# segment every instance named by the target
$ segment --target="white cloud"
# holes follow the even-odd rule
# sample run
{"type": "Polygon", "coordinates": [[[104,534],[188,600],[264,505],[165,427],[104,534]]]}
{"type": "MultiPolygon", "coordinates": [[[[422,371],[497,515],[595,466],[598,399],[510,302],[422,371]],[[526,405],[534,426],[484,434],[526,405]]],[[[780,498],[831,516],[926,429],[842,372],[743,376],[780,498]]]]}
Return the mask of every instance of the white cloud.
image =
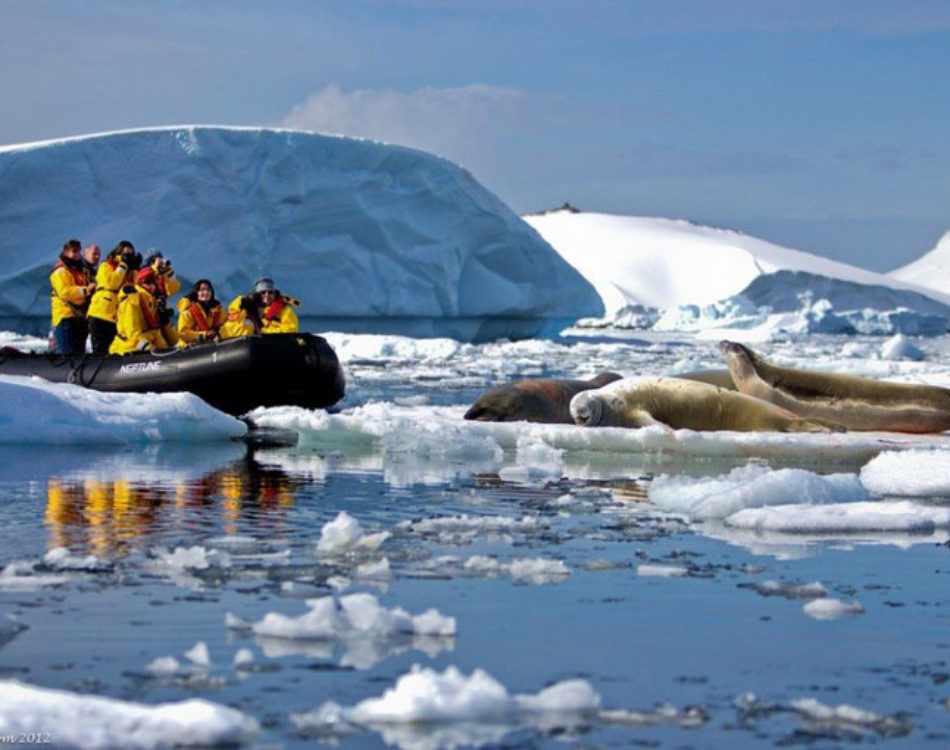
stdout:
{"type": "Polygon", "coordinates": [[[454,88],[425,87],[414,91],[359,89],[347,92],[334,85],[324,87],[293,108],[281,124],[287,127],[366,138],[423,149],[465,164],[475,159],[493,144],[502,141],[510,144],[522,138],[537,138],[547,122],[551,122],[565,110],[564,104],[556,98],[530,94],[518,89],[477,84],[454,88]]]}

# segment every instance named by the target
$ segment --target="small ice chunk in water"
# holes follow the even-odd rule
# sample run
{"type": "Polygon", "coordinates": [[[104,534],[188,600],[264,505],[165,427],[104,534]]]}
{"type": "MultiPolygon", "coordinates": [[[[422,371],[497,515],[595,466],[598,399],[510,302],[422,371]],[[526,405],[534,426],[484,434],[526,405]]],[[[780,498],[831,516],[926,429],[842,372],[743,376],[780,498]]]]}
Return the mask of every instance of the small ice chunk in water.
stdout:
{"type": "Polygon", "coordinates": [[[233,664],[237,669],[248,667],[254,664],[255,659],[250,649],[246,648],[240,648],[235,654],[233,660],[233,664]]]}
{"type": "Polygon", "coordinates": [[[637,566],[637,572],[639,576],[648,577],[682,577],[688,575],[688,569],[682,566],[658,564],[641,564],[637,566]]]}
{"type": "Polygon", "coordinates": [[[194,664],[201,667],[209,667],[211,664],[208,648],[205,642],[202,641],[197,643],[189,650],[184,653],[185,657],[189,659],[194,664]]]}
{"type": "Polygon", "coordinates": [[[358,548],[369,550],[376,550],[389,536],[389,532],[380,532],[375,534],[365,535],[358,521],[344,511],[340,511],[334,520],[324,525],[321,531],[321,536],[317,543],[317,551],[324,554],[342,553],[358,548]]]}
{"type": "Polygon", "coordinates": [[[343,714],[348,720],[363,724],[475,721],[494,718],[511,718],[524,713],[555,713],[596,711],[600,705],[600,697],[586,681],[578,679],[559,682],[533,695],[510,695],[503,685],[482,669],[475,669],[469,677],[452,665],[442,673],[415,664],[410,671],[398,679],[394,687],[387,689],[381,697],[366,699],[350,709],[344,709],[343,714]]]}
{"type": "Polygon", "coordinates": [[[181,669],[179,661],[171,656],[157,657],[145,667],[146,671],[155,675],[169,675],[177,672],[181,669]]]}
{"type": "Polygon", "coordinates": [[[803,611],[812,618],[820,620],[834,620],[863,614],[865,610],[859,602],[845,602],[831,598],[820,598],[807,602],[803,607],[803,611]]]}

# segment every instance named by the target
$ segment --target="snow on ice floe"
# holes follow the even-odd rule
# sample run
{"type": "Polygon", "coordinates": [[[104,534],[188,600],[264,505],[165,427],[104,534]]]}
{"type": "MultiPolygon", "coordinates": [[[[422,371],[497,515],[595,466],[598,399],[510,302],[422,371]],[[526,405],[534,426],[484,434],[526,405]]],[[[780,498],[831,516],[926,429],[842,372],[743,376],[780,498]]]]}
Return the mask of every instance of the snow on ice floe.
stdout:
{"type": "Polygon", "coordinates": [[[869,461],[860,471],[860,478],[863,485],[870,491],[880,495],[912,496],[921,497],[950,497],[950,450],[912,450],[905,452],[883,452],[869,461]]]}
{"type": "Polygon", "coordinates": [[[916,544],[943,542],[950,536],[950,508],[909,501],[873,497],[855,474],[819,475],[800,469],[771,470],[758,465],[746,465],[721,476],[705,478],[658,476],[647,489],[650,501],[661,511],[684,515],[698,524],[703,534],[746,548],[754,553],[789,559],[810,555],[816,544],[832,541],[839,545],[874,543],[906,547],[916,544]]]}
{"type": "Polygon", "coordinates": [[[741,529],[790,533],[816,533],[841,534],[875,532],[932,533],[936,528],[950,528],[950,508],[933,507],[909,501],[894,501],[875,501],[840,503],[823,505],[791,504],[766,508],[748,508],[729,515],[725,520],[726,525],[741,529]]]}
{"type": "Polygon", "coordinates": [[[255,623],[247,623],[232,615],[225,620],[230,629],[247,630],[259,636],[292,640],[332,640],[346,636],[358,635],[368,637],[386,638],[402,634],[440,636],[454,636],[456,631],[456,620],[442,615],[433,608],[415,617],[399,607],[390,610],[382,607],[374,595],[367,593],[356,593],[339,597],[327,596],[308,600],[309,611],[297,617],[293,617],[274,612],[266,614],[263,619],[255,623]]]}
{"type": "Polygon", "coordinates": [[[0,569],[0,590],[32,591],[51,586],[58,586],[74,580],[80,580],[89,575],[113,571],[113,564],[94,555],[74,555],[67,548],[57,547],[48,551],[41,560],[15,560],[8,563],[0,569]]]}
{"type": "Polygon", "coordinates": [[[858,739],[866,735],[875,735],[886,738],[901,737],[910,733],[914,727],[906,715],[888,716],[847,704],[831,706],[810,697],[795,699],[786,704],[767,701],[747,692],[734,700],[742,723],[752,725],[780,714],[791,714],[799,719],[811,740],[828,739],[838,746],[843,738],[858,739]]]}
{"type": "Polygon", "coordinates": [[[387,744],[428,747],[467,745],[499,740],[515,727],[543,727],[549,721],[563,727],[589,720],[600,708],[601,698],[585,679],[571,679],[556,683],[534,694],[510,694],[506,687],[482,669],[476,669],[468,676],[452,665],[441,672],[415,665],[380,696],[366,699],[348,708],[330,700],[312,712],[290,715],[298,731],[310,735],[339,735],[365,728],[378,729],[387,744]]]}
{"type": "Polygon", "coordinates": [[[319,658],[330,658],[337,643],[345,648],[340,664],[361,669],[370,668],[387,655],[412,648],[434,654],[453,647],[457,626],[455,618],[443,615],[433,608],[418,615],[411,615],[400,607],[386,609],[373,594],[356,593],[337,597],[329,596],[306,600],[310,611],[298,616],[290,616],[275,612],[268,613],[259,621],[252,623],[228,613],[224,621],[229,630],[253,634],[267,657],[304,653],[319,658]]]}
{"type": "Polygon", "coordinates": [[[5,736],[47,736],[53,745],[92,748],[126,747],[131,748],[156,748],[181,745],[209,745],[236,744],[252,741],[259,733],[259,726],[254,719],[235,709],[201,699],[190,699],[181,702],[147,705],[116,699],[36,687],[12,680],[0,680],[0,732],[5,736]]]}
{"type": "Polygon", "coordinates": [[[0,423],[4,428],[0,433],[0,443],[27,444],[117,444],[136,442],[168,441],[191,442],[226,440],[246,434],[247,428],[243,422],[213,408],[197,397],[188,393],[139,394],[135,393],[105,393],[66,383],[50,383],[39,378],[0,375],[0,423]]]}
{"type": "Polygon", "coordinates": [[[372,534],[364,534],[359,522],[344,511],[340,511],[334,520],[324,525],[321,530],[321,534],[316,546],[318,554],[330,556],[356,551],[361,552],[374,552],[390,536],[389,532],[379,532],[372,534]]]}
{"type": "Polygon", "coordinates": [[[856,601],[846,602],[832,598],[817,598],[803,605],[803,612],[814,619],[821,620],[837,620],[863,614],[865,610],[861,604],[856,601]]]}
{"type": "Polygon", "coordinates": [[[447,481],[463,473],[497,473],[505,480],[515,482],[548,481],[562,476],[587,478],[586,458],[594,454],[622,465],[624,455],[640,454],[679,456],[793,458],[820,460],[865,461],[885,448],[896,450],[933,445],[933,436],[903,435],[865,432],[818,434],[766,432],[701,432],[669,429],[661,426],[633,429],[615,427],[585,428],[572,425],[514,422],[464,421],[465,406],[417,406],[374,401],[335,413],[291,407],[261,408],[248,415],[257,425],[299,431],[301,448],[330,450],[379,452],[378,465],[394,483],[447,481]]]}
{"type": "Polygon", "coordinates": [[[799,504],[803,502],[818,503],[843,503],[869,499],[869,494],[853,474],[839,474],[823,476],[801,469],[786,469],[772,470],[767,467],[751,464],[733,470],[725,476],[700,479],[684,476],[660,476],[654,479],[648,490],[649,500],[660,509],[685,515],[695,520],[729,520],[734,514],[745,509],[765,506],[799,504]]]}
{"type": "Polygon", "coordinates": [[[514,582],[539,584],[560,583],[568,578],[572,572],[562,560],[542,558],[516,558],[509,562],[504,562],[492,557],[484,555],[475,555],[466,560],[461,567],[465,573],[488,577],[494,577],[505,573],[510,574],[514,582]]]}
{"type": "Polygon", "coordinates": [[[458,514],[451,516],[436,516],[410,521],[402,521],[396,524],[395,529],[399,534],[420,538],[442,544],[463,545],[472,543],[477,537],[482,536],[495,540],[512,540],[515,534],[534,534],[548,527],[545,522],[533,516],[525,516],[518,518],[503,516],[479,516],[458,514]]]}

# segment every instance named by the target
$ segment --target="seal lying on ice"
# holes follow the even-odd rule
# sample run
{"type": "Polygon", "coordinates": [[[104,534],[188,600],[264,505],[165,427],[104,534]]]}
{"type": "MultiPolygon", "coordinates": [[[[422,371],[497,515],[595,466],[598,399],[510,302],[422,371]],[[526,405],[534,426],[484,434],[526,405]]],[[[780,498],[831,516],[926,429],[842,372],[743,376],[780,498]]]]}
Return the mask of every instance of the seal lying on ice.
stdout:
{"type": "Polygon", "coordinates": [[[802,418],[775,405],[738,392],[724,389],[708,383],[680,378],[641,377],[621,379],[601,388],[578,393],[570,402],[570,411],[577,424],[587,426],[641,427],[662,424],[674,429],[688,429],[700,431],[734,430],[741,431],[820,432],[841,431],[842,427],[819,420],[802,418]]]}
{"type": "Polygon", "coordinates": [[[784,368],[770,364],[744,345],[724,340],[719,347],[726,358],[732,378],[740,392],[785,409],[801,417],[827,420],[857,431],[889,431],[913,433],[936,433],[950,429],[950,390],[935,386],[889,382],[848,375],[784,368]]]}
{"type": "Polygon", "coordinates": [[[574,424],[568,407],[573,396],[585,390],[598,388],[620,379],[621,375],[611,372],[602,372],[589,380],[555,379],[525,380],[493,387],[481,395],[464,415],[466,420],[497,421],[522,421],[574,424]]]}

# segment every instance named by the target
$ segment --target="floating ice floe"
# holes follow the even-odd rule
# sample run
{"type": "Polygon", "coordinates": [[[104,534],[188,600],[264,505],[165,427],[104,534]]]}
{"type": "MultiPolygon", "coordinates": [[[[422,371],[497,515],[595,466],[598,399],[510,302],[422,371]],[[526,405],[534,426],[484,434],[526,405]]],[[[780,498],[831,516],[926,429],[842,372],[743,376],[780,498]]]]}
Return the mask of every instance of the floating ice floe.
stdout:
{"type": "Polygon", "coordinates": [[[806,505],[792,504],[767,508],[748,508],[732,514],[725,519],[725,524],[735,528],[763,531],[810,534],[816,533],[837,534],[876,532],[930,533],[936,529],[950,527],[950,508],[930,506],[909,501],[862,501],[820,505],[806,505]]]}
{"type": "Polygon", "coordinates": [[[846,704],[835,706],[828,706],[813,698],[804,698],[791,701],[791,706],[802,718],[811,723],[832,727],[862,731],[872,731],[882,736],[889,737],[903,736],[909,733],[911,728],[907,719],[887,716],[846,704]]]}
{"type": "Polygon", "coordinates": [[[906,736],[914,729],[908,718],[901,716],[888,716],[847,704],[828,706],[813,698],[796,699],[787,704],[774,703],[763,700],[751,693],[736,697],[735,705],[744,723],[750,723],[779,714],[794,714],[805,723],[810,740],[829,739],[837,745],[841,743],[841,733],[845,732],[858,736],[873,734],[886,738],[906,736]]]}
{"type": "Polygon", "coordinates": [[[377,550],[382,543],[391,536],[389,532],[380,532],[372,534],[364,534],[363,530],[358,521],[344,511],[340,511],[336,517],[321,528],[321,536],[316,545],[317,553],[324,555],[338,555],[350,552],[371,552],[377,550]]]}
{"type": "Polygon", "coordinates": [[[482,669],[475,669],[469,677],[451,665],[442,673],[416,665],[378,698],[368,698],[351,707],[343,707],[331,701],[308,713],[290,715],[298,731],[317,735],[340,734],[362,728],[377,728],[389,744],[420,743],[428,747],[436,737],[440,746],[457,746],[478,743],[488,735],[496,742],[509,731],[520,726],[536,727],[553,718],[563,726],[594,716],[600,707],[600,697],[586,680],[576,679],[559,682],[534,694],[511,695],[503,685],[482,669]]]}
{"type": "Polygon", "coordinates": [[[388,483],[399,486],[421,482],[438,483],[474,473],[495,473],[509,481],[541,481],[563,477],[590,478],[583,468],[592,455],[624,465],[632,454],[742,458],[755,456],[864,462],[884,450],[918,449],[932,445],[935,436],[868,432],[832,433],[799,433],[672,430],[662,426],[635,429],[615,427],[585,428],[572,425],[523,422],[488,422],[463,420],[464,406],[403,406],[392,403],[374,402],[335,413],[287,407],[260,409],[250,415],[261,426],[299,431],[301,447],[357,457],[365,456],[365,467],[383,471],[388,483]]]}
{"type": "Polygon", "coordinates": [[[563,561],[543,558],[517,558],[509,562],[504,562],[488,556],[477,555],[471,557],[464,562],[462,567],[466,573],[492,577],[506,573],[510,574],[516,582],[539,584],[560,583],[567,579],[571,574],[570,570],[563,561]]]}
{"type": "Polygon", "coordinates": [[[950,497],[950,440],[948,440],[948,447],[944,449],[914,450],[903,452],[884,452],[869,461],[860,471],[860,480],[869,491],[879,495],[926,497],[950,497]]]}
{"type": "Polygon", "coordinates": [[[824,585],[817,581],[803,584],[783,581],[767,580],[748,584],[741,584],[764,596],[780,596],[787,599],[796,600],[801,599],[808,600],[826,597],[828,592],[824,585]]]}
{"type": "Polygon", "coordinates": [[[865,610],[861,604],[855,601],[847,602],[831,598],[818,598],[803,604],[803,612],[810,617],[819,620],[836,620],[863,614],[865,610]]]}
{"type": "Polygon", "coordinates": [[[185,652],[185,657],[193,664],[202,668],[207,668],[211,666],[211,661],[209,651],[206,643],[202,641],[195,644],[192,648],[185,652]]]}
{"type": "Polygon", "coordinates": [[[469,544],[481,535],[494,540],[503,539],[511,539],[514,534],[532,534],[544,530],[548,526],[535,517],[527,516],[520,518],[513,518],[505,516],[483,516],[458,515],[426,518],[416,521],[401,521],[395,527],[400,534],[422,537],[443,544],[469,544]]]}
{"type": "Polygon", "coordinates": [[[903,360],[921,361],[926,359],[926,353],[912,342],[908,337],[901,333],[897,333],[886,341],[885,341],[881,348],[881,355],[882,359],[895,360],[903,360]]]}
{"type": "Polygon", "coordinates": [[[228,613],[224,621],[228,629],[253,633],[267,656],[272,657],[304,653],[314,658],[331,659],[336,643],[346,647],[340,664],[361,669],[369,668],[387,655],[412,648],[433,654],[454,646],[456,618],[444,616],[434,608],[414,617],[401,608],[386,609],[380,605],[376,597],[367,593],[357,593],[337,598],[331,596],[308,600],[310,611],[294,618],[273,611],[256,623],[251,623],[228,613]]]}
{"type": "Polygon", "coordinates": [[[191,393],[106,393],[67,383],[51,383],[40,378],[0,375],[0,420],[5,424],[0,436],[0,443],[29,444],[115,444],[162,441],[197,442],[226,440],[244,435],[248,429],[243,422],[213,408],[191,393]]]}
{"type": "Polygon", "coordinates": [[[854,474],[819,475],[802,469],[785,469],[773,470],[767,467],[751,464],[732,470],[728,475],[699,479],[692,477],[663,475],[654,479],[648,490],[648,499],[661,510],[685,515],[694,520],[724,519],[731,524],[734,515],[745,509],[808,503],[818,504],[837,503],[849,503],[869,499],[868,493],[854,474]]]}
{"type": "Polygon", "coordinates": [[[366,593],[356,593],[337,598],[330,596],[307,600],[310,611],[296,618],[273,612],[266,615],[259,622],[251,624],[244,623],[233,616],[226,621],[229,627],[245,627],[256,635],[295,640],[332,640],[340,637],[357,635],[384,638],[400,634],[447,636],[456,635],[456,618],[443,616],[436,609],[431,609],[420,615],[412,616],[401,608],[387,609],[381,606],[374,595],[366,593]]]}
{"type": "Polygon", "coordinates": [[[48,736],[50,744],[63,747],[104,748],[155,748],[184,745],[214,745],[237,744],[251,741],[259,734],[259,726],[254,719],[235,709],[200,699],[154,705],[145,705],[127,701],[30,686],[17,681],[0,680],[0,732],[4,736],[26,735],[40,737],[48,736]]]}
{"type": "Polygon", "coordinates": [[[663,578],[682,577],[688,575],[689,571],[687,567],[675,565],[653,564],[641,564],[637,566],[637,575],[643,577],[659,577],[663,578]]]}

